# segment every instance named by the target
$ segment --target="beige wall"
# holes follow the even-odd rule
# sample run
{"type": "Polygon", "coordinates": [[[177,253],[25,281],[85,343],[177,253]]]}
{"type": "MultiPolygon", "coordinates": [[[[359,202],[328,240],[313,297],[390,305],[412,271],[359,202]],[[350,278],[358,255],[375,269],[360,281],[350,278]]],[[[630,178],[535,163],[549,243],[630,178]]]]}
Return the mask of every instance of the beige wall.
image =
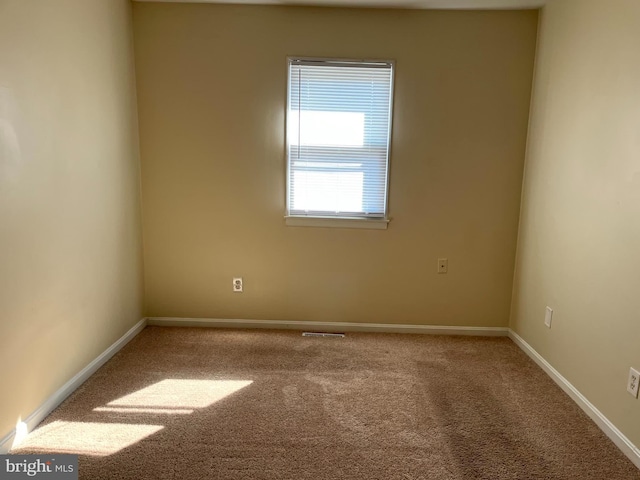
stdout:
{"type": "Polygon", "coordinates": [[[549,2],[541,17],[539,52],[535,76],[528,152],[526,165],[511,327],[538,351],[619,428],[636,445],[640,445],[640,402],[625,392],[629,366],[640,369],[640,31],[640,2],[632,0],[564,0],[549,2]],[[550,330],[544,326],[544,312],[546,304],[554,308],[554,320],[550,330]]]}
{"type": "Polygon", "coordinates": [[[133,5],[141,138],[147,313],[152,316],[167,316],[490,326],[506,326],[508,322],[537,22],[537,11],[479,12],[352,10],[345,9],[137,3],[133,5]],[[397,63],[390,183],[390,228],[385,231],[292,227],[284,226],[285,192],[284,119],[287,55],[395,59],[397,63]],[[449,274],[436,275],[437,257],[449,257],[449,274]],[[233,276],[244,277],[245,293],[232,294],[233,276]]]}
{"type": "Polygon", "coordinates": [[[130,2],[123,0],[0,0],[0,391],[0,439],[14,428],[19,417],[24,418],[138,321],[142,315],[141,256],[137,130],[130,2]]]}

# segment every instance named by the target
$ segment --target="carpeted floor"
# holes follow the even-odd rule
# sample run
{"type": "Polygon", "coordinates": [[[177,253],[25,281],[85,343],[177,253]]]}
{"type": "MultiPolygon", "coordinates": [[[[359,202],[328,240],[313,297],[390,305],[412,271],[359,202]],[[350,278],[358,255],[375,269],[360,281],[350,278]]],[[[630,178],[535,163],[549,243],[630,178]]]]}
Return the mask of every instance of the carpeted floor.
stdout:
{"type": "Polygon", "coordinates": [[[299,332],[148,327],[61,405],[13,453],[79,453],[81,479],[247,479],[334,480],[549,479],[640,480],[640,471],[614,446],[585,414],[531,361],[507,338],[349,333],[346,338],[303,338],[299,332]]]}

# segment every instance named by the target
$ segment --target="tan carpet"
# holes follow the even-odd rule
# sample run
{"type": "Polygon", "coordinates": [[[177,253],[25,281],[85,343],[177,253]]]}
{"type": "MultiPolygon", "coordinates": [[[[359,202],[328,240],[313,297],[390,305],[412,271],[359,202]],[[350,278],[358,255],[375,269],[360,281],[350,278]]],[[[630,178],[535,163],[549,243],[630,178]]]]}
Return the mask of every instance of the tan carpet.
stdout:
{"type": "Polygon", "coordinates": [[[299,332],[148,327],[46,419],[14,453],[63,452],[80,454],[81,479],[360,479],[364,480],[517,479],[640,479],[640,473],[586,416],[510,339],[353,333],[344,338],[303,338],[299,332]]]}

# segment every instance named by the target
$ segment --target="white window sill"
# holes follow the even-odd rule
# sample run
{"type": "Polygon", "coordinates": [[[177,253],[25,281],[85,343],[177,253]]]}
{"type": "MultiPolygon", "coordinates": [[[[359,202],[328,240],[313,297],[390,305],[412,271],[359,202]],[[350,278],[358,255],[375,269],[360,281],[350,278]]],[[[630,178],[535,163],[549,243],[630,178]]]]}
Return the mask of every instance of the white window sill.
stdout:
{"type": "Polygon", "coordinates": [[[296,216],[285,216],[285,223],[287,226],[306,227],[344,228],[359,229],[367,229],[386,230],[388,226],[389,220],[385,219],[376,219],[352,217],[318,217],[296,216]]]}

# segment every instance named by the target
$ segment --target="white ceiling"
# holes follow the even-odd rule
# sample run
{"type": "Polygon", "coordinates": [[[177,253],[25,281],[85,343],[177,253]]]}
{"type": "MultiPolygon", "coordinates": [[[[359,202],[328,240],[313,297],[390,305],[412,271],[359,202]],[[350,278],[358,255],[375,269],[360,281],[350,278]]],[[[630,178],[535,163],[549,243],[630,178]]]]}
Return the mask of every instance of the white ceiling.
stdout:
{"type": "Polygon", "coordinates": [[[418,9],[529,9],[542,7],[546,0],[133,0],[143,2],[192,3],[222,3],[245,4],[292,5],[305,5],[347,7],[403,8],[418,9]]]}

